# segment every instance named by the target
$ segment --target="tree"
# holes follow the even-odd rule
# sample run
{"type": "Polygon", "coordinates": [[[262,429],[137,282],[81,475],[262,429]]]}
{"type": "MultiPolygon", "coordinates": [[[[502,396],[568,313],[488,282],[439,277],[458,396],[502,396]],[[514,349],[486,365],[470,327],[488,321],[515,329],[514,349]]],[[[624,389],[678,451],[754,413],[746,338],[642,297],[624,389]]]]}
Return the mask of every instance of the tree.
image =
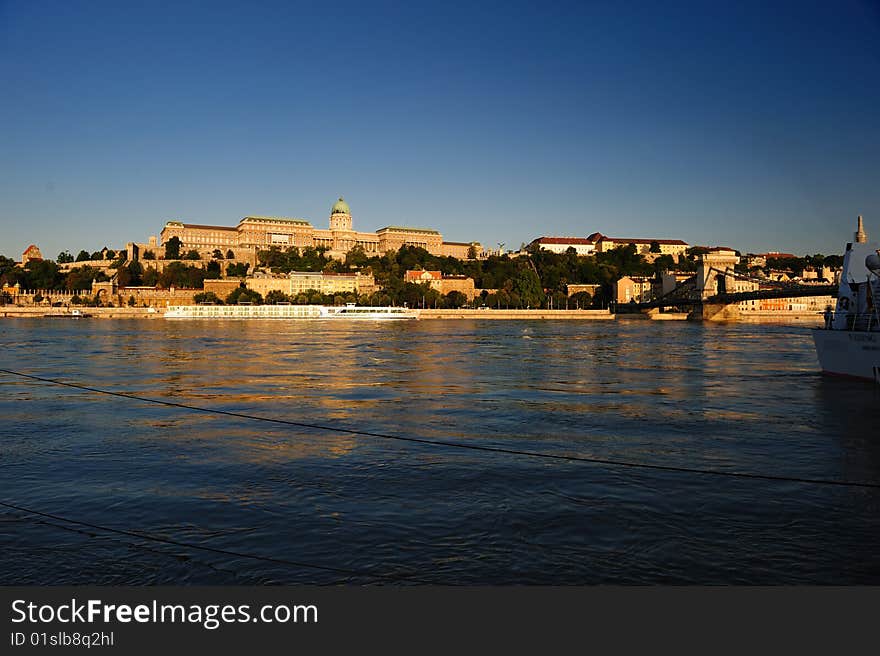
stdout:
{"type": "Polygon", "coordinates": [[[143,277],[144,271],[142,266],[139,262],[133,261],[126,266],[120,268],[117,279],[117,283],[119,287],[140,286],[143,284],[143,277]]]}
{"type": "Polygon", "coordinates": [[[57,289],[63,287],[63,275],[60,273],[58,265],[50,260],[31,260],[24,267],[24,274],[23,287],[30,289],[57,289]]]}
{"type": "Polygon", "coordinates": [[[115,259],[117,256],[117,252],[111,249],[105,247],[104,255],[104,259],[111,260],[115,259]]]}
{"type": "Polygon", "coordinates": [[[823,265],[827,267],[836,268],[842,267],[843,261],[843,256],[839,255],[829,255],[824,258],[823,265]]]}
{"type": "Polygon", "coordinates": [[[357,245],[347,252],[344,261],[347,268],[355,268],[357,269],[362,268],[367,265],[368,258],[362,246],[357,245]]]}
{"type": "Polygon", "coordinates": [[[173,236],[165,245],[165,259],[172,260],[180,259],[180,253],[181,241],[177,236],[173,236]]]}
{"type": "Polygon", "coordinates": [[[266,304],[290,303],[291,299],[288,295],[279,290],[272,290],[267,293],[265,300],[266,304]]]}
{"type": "Polygon", "coordinates": [[[258,251],[258,261],[261,266],[267,267],[275,271],[280,270],[284,265],[287,259],[287,254],[282,252],[279,246],[270,246],[269,250],[264,250],[258,251]]]}
{"type": "Polygon", "coordinates": [[[152,251],[145,251],[142,257],[142,259],[147,260],[155,260],[156,258],[155,253],[152,251]]]}
{"type": "Polygon", "coordinates": [[[84,250],[81,250],[78,254],[76,258],[76,262],[86,261],[90,261],[91,257],[90,253],[84,250]]]}
{"type": "Polygon", "coordinates": [[[158,275],[157,286],[164,288],[176,287],[183,288],[202,288],[206,274],[205,270],[198,266],[186,265],[181,262],[172,262],[158,275]]]}
{"type": "Polygon", "coordinates": [[[227,267],[226,273],[227,277],[245,277],[249,268],[249,263],[236,263],[234,264],[230,263],[227,267]]]}
{"type": "Polygon", "coordinates": [[[523,268],[514,280],[514,291],[520,300],[520,304],[529,307],[538,308],[543,305],[544,294],[541,286],[541,282],[536,272],[530,268],[523,268]]]}
{"type": "Polygon", "coordinates": [[[228,249],[226,253],[226,259],[235,259],[235,255],[232,249],[228,249]]]}
{"type": "Polygon", "coordinates": [[[475,245],[471,244],[468,249],[467,252],[467,258],[471,260],[476,259],[477,257],[477,250],[475,245]]]}
{"type": "Polygon", "coordinates": [[[147,267],[143,274],[142,282],[144,286],[152,287],[157,285],[159,276],[158,272],[156,268],[151,266],[152,267],[147,267]]]}
{"type": "Polygon", "coordinates": [[[246,303],[251,304],[262,304],[263,302],[262,296],[258,292],[242,287],[238,287],[229,294],[225,300],[226,303],[230,305],[234,305],[246,303]]]}
{"type": "Polygon", "coordinates": [[[213,259],[224,259],[224,257],[222,253],[219,249],[215,249],[212,254],[213,259]]]}
{"type": "Polygon", "coordinates": [[[183,259],[190,260],[200,260],[201,258],[197,250],[195,249],[190,249],[185,255],[183,259]]]}
{"type": "Polygon", "coordinates": [[[431,287],[426,283],[419,284],[407,282],[398,290],[392,290],[392,296],[394,299],[395,303],[408,305],[410,307],[420,307],[425,299],[431,287]]]}
{"type": "Polygon", "coordinates": [[[649,252],[652,253],[661,253],[661,248],[659,242],[655,240],[650,242],[649,252]]]}
{"type": "Polygon", "coordinates": [[[202,292],[194,295],[193,299],[196,304],[207,304],[222,305],[223,301],[213,292],[202,292]]]}
{"type": "Polygon", "coordinates": [[[109,278],[99,269],[91,266],[81,266],[71,271],[66,278],[65,285],[68,290],[77,291],[83,291],[90,290],[93,281],[103,282],[109,278]]]}
{"type": "Polygon", "coordinates": [[[665,254],[657,257],[653,262],[655,270],[658,274],[663,271],[668,271],[674,269],[676,264],[675,260],[671,254],[665,254]]]}
{"type": "Polygon", "coordinates": [[[14,284],[14,279],[21,275],[22,271],[13,259],[0,255],[0,281],[10,284],[14,284]]]}
{"type": "Polygon", "coordinates": [[[131,286],[133,285],[130,274],[127,267],[123,267],[118,270],[116,277],[117,284],[120,289],[131,286]]]}
{"type": "Polygon", "coordinates": [[[459,308],[467,303],[467,298],[464,293],[454,290],[445,295],[445,304],[451,308],[459,308]]]}
{"type": "Polygon", "coordinates": [[[206,267],[206,277],[214,279],[221,277],[221,268],[220,263],[216,260],[211,260],[206,267]]]}
{"type": "Polygon", "coordinates": [[[59,253],[57,260],[58,264],[70,263],[74,262],[74,257],[66,250],[59,253]]]}
{"type": "Polygon", "coordinates": [[[552,309],[568,309],[568,297],[564,292],[560,291],[556,291],[551,294],[551,299],[550,301],[552,309]]]}

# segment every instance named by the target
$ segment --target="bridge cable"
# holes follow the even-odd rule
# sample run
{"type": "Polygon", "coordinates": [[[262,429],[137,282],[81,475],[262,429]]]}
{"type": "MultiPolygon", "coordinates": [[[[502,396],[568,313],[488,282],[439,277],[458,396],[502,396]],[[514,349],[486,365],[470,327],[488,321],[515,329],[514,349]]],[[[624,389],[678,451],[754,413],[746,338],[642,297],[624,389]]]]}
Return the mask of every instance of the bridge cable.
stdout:
{"type": "Polygon", "coordinates": [[[435,447],[446,447],[509,455],[541,458],[561,461],[580,462],[608,466],[745,479],[860,488],[880,489],[880,483],[872,482],[838,480],[702,469],[679,466],[644,463],[611,459],[540,452],[482,445],[388,434],[295,421],[190,405],[97,388],[33,375],[0,368],[0,373],[94,393],[186,410],[295,427],[418,444],[435,447]]]}

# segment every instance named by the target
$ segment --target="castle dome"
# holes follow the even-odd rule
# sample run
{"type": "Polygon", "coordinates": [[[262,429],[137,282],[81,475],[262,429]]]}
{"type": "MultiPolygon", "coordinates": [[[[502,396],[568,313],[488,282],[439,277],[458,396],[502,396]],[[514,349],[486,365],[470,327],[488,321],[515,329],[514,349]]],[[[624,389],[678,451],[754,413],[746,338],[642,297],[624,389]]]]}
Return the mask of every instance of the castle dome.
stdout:
{"type": "Polygon", "coordinates": [[[337,202],[332,206],[331,214],[350,214],[350,208],[348,204],[344,201],[343,197],[340,196],[337,202]]]}

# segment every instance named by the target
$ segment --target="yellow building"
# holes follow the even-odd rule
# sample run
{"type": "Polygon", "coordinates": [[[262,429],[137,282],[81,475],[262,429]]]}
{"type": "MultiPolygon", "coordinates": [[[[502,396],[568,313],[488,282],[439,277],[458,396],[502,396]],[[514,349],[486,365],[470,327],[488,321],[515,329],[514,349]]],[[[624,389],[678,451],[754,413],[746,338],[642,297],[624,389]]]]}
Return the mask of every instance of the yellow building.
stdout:
{"type": "Polygon", "coordinates": [[[292,272],[284,276],[258,276],[248,277],[244,281],[247,288],[259,293],[264,297],[271,291],[279,291],[291,296],[313,290],[326,294],[340,294],[345,293],[370,294],[377,290],[372,274],[351,273],[292,272]]]}
{"type": "Polygon", "coordinates": [[[449,256],[466,259],[472,246],[478,255],[483,251],[479,243],[444,242],[440,233],[433,229],[391,226],[372,232],[360,232],[353,230],[350,206],[340,197],[332,207],[329,219],[329,229],[317,229],[307,220],[296,218],[251,216],[243,218],[236,227],[230,227],[190,224],[177,221],[167,221],[160,235],[162,245],[177,236],[183,252],[194,249],[207,255],[219,248],[224,254],[231,248],[238,259],[249,259],[241,250],[252,256],[259,250],[265,250],[272,246],[287,248],[323,247],[327,249],[327,256],[340,259],[357,246],[370,255],[378,255],[397,250],[404,246],[419,246],[438,256],[449,256]]]}
{"type": "Polygon", "coordinates": [[[441,271],[413,270],[406,270],[404,281],[416,284],[428,284],[430,288],[438,291],[442,296],[454,291],[462,292],[469,302],[473,301],[476,295],[474,283],[474,279],[463,275],[443,275],[441,271]]]}
{"type": "Polygon", "coordinates": [[[657,255],[671,255],[675,257],[686,252],[689,247],[687,243],[681,240],[673,239],[646,239],[614,238],[600,235],[596,242],[596,252],[606,252],[621,246],[634,245],[638,254],[647,255],[651,252],[651,245],[656,243],[660,251],[657,255]]]}
{"type": "Polygon", "coordinates": [[[625,276],[614,283],[614,290],[615,298],[618,303],[626,303],[633,302],[640,303],[652,301],[654,297],[654,279],[650,277],[629,276],[625,276]]]}

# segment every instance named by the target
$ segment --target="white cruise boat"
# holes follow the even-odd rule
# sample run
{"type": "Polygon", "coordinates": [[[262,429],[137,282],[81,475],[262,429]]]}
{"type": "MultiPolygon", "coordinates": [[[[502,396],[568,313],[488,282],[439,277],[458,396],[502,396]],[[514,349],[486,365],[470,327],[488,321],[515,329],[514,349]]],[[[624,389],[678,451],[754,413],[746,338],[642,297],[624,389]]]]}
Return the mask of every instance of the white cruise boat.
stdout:
{"type": "Polygon", "coordinates": [[[880,251],[876,242],[869,243],[863,228],[860,215],[854,242],[847,244],[843,265],[836,310],[826,313],[825,327],[812,330],[818,358],[823,373],[873,381],[880,384],[880,251]]]}
{"type": "Polygon", "coordinates": [[[332,319],[339,320],[348,319],[391,320],[417,319],[419,315],[418,310],[398,307],[366,307],[350,304],[345,306],[293,305],[200,305],[170,306],[163,315],[165,319],[332,319]]]}
{"type": "Polygon", "coordinates": [[[163,317],[167,319],[318,319],[321,315],[320,311],[322,306],[312,305],[205,305],[169,306],[163,317]]]}
{"type": "Polygon", "coordinates": [[[402,307],[392,307],[388,306],[380,307],[358,306],[354,304],[347,304],[343,306],[321,306],[321,318],[345,320],[413,320],[419,318],[419,310],[402,307]]]}

